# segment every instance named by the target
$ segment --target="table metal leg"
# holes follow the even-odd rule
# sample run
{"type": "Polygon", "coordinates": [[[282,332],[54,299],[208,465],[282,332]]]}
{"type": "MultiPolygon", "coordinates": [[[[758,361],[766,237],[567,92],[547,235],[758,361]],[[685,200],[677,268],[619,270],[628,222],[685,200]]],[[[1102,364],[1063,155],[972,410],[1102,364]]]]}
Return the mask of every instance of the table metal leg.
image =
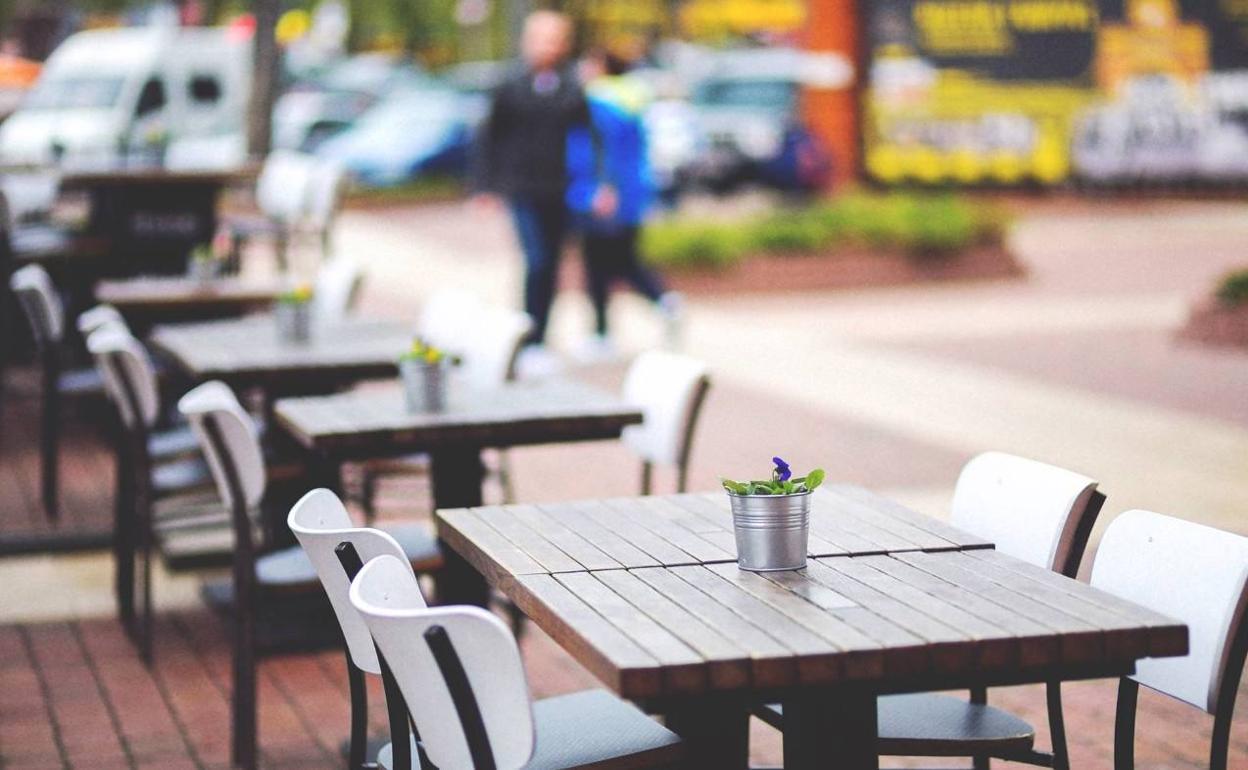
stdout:
{"type": "Polygon", "coordinates": [[[692,768],[713,768],[725,770],[745,770],[748,766],[749,714],[745,705],[729,698],[719,698],[700,701],[668,710],[665,715],[665,726],[682,737],[686,747],[685,766],[692,768]]]}
{"type": "Polygon", "coordinates": [[[876,697],[874,693],[854,691],[807,698],[796,698],[784,701],[784,725],[783,742],[784,766],[786,770],[811,770],[835,767],[839,770],[879,770],[876,741],[878,726],[876,697]]]}
{"type": "MultiPolygon", "coordinates": [[[[483,499],[482,488],[485,472],[478,447],[453,447],[434,451],[431,455],[431,476],[435,509],[474,507],[481,506],[483,499]]],[[[469,604],[485,607],[488,603],[490,594],[487,582],[476,570],[449,547],[443,547],[447,565],[436,576],[436,599],[439,604],[469,604]]]]}

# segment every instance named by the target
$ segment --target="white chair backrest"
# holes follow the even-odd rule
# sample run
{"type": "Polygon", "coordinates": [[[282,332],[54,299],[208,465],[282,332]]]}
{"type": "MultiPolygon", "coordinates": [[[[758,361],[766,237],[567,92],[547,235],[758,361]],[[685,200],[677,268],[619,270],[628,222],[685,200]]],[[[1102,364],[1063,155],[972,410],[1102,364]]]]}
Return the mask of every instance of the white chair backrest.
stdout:
{"type": "Polygon", "coordinates": [[[684,454],[696,414],[697,401],[708,380],[708,370],[705,364],[692,358],[664,351],[649,351],[639,356],[630,367],[623,385],[623,399],[643,410],[644,420],[642,424],[627,427],[621,437],[626,446],[648,462],[669,466],[678,464],[684,454]]]}
{"type": "Polygon", "coordinates": [[[448,343],[447,348],[461,357],[461,377],[471,387],[485,389],[494,388],[514,378],[514,366],[516,358],[524,342],[528,337],[532,328],[531,318],[525,313],[500,307],[481,307],[475,314],[471,323],[462,327],[454,344],[448,343]]]}
{"type": "Polygon", "coordinates": [[[308,185],[308,190],[305,206],[304,218],[308,226],[316,232],[329,228],[338,212],[341,201],[345,177],[342,165],[334,160],[320,159],[311,170],[308,185]]]}
{"type": "Polygon", "coordinates": [[[531,758],[535,741],[531,703],[520,654],[511,632],[495,615],[475,607],[426,608],[415,578],[398,558],[384,556],[367,563],[350,588],[350,600],[364,620],[391,669],[410,710],[430,760],[440,768],[469,768],[475,766],[451,694],[423,634],[436,625],[445,630],[460,660],[477,703],[498,770],[513,770],[524,766],[531,758]]]}
{"type": "Polygon", "coordinates": [[[324,262],[318,272],[313,292],[314,316],[317,320],[338,321],[345,317],[358,298],[365,275],[358,262],[345,256],[337,256],[324,262]]]}
{"type": "Polygon", "coordinates": [[[307,207],[313,171],[317,162],[313,156],[288,150],[275,150],[267,156],[257,180],[256,201],[259,208],[267,216],[286,223],[294,223],[302,218],[307,207]]]}
{"type": "Polygon", "coordinates": [[[443,289],[434,293],[422,306],[417,325],[419,335],[428,343],[444,349],[452,349],[456,346],[463,331],[473,323],[481,307],[480,299],[470,292],[454,289],[443,289]]]}
{"type": "Polygon", "coordinates": [[[376,529],[356,527],[339,498],[328,489],[315,489],[304,495],[289,512],[288,525],[311,561],[328,596],[345,638],[352,658],[358,668],[371,673],[381,674],[372,636],[364,622],[349,600],[350,583],[334,550],[343,542],[352,542],[364,564],[382,555],[390,555],[402,561],[411,573],[411,568],[402,548],[388,533],[376,529]]]}
{"type": "Polygon", "coordinates": [[[94,332],[107,326],[115,327],[129,332],[129,327],[121,313],[113,306],[106,304],[100,304],[85,311],[79,315],[76,324],[78,330],[84,337],[88,337],[94,332]]]}
{"type": "Polygon", "coordinates": [[[1189,629],[1189,654],[1183,657],[1140,660],[1133,680],[1212,713],[1218,700],[1221,674],[1226,663],[1232,634],[1242,621],[1248,596],[1248,538],[1172,517],[1134,509],[1120,515],[1107,527],[1097,551],[1091,577],[1091,585],[1186,623],[1189,629]]]}
{"type": "Polygon", "coordinates": [[[31,264],[21,268],[13,272],[10,277],[10,287],[18,299],[27,317],[37,344],[41,346],[59,344],[63,335],[63,308],[60,297],[56,291],[49,275],[41,266],[31,264]]]}
{"type": "Polygon", "coordinates": [[[88,336],[87,347],[93,356],[110,398],[119,412],[123,423],[128,429],[151,428],[158,418],[160,409],[159,382],[147,350],[126,328],[110,323],[106,323],[88,336]]]}
{"type": "Polygon", "coordinates": [[[993,542],[998,550],[1043,568],[1061,571],[1065,559],[1075,541],[1080,519],[1097,487],[1096,480],[1061,468],[1025,458],[998,452],[988,452],[972,458],[959,475],[952,503],[952,524],[993,542]]]}
{"type": "Polygon", "coordinates": [[[179,412],[189,420],[198,438],[202,451],[207,459],[220,495],[226,506],[234,507],[235,503],[226,472],[226,463],[231,463],[237,474],[243,497],[242,503],[250,511],[255,511],[264,495],[266,480],[266,467],[255,423],[245,411],[230,388],[221,381],[209,381],[198,386],[184,395],[178,402],[179,412]],[[211,418],[219,429],[222,445],[219,450],[211,438],[205,424],[211,418]]]}

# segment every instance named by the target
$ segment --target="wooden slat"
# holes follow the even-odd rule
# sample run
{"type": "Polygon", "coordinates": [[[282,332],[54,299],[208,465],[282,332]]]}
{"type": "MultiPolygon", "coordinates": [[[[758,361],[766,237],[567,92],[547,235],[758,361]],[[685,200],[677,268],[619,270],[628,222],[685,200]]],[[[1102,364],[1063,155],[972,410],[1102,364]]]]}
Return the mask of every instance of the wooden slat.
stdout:
{"type": "Polygon", "coordinates": [[[834,488],[820,489],[814,493],[816,498],[830,498],[836,502],[837,508],[841,514],[871,525],[906,540],[917,550],[956,550],[960,547],[957,542],[940,536],[898,517],[894,511],[882,511],[878,506],[841,494],[834,488]]]}
{"type": "Polygon", "coordinates": [[[1188,636],[1186,628],[1179,622],[1160,613],[1084,584],[1071,581],[1056,573],[1035,566],[993,550],[987,550],[967,555],[988,562],[1042,584],[1049,588],[1066,594],[1093,613],[1098,612],[1115,617],[1132,626],[1144,626],[1148,628],[1148,650],[1151,655],[1158,656],[1186,654],[1188,636]]]}
{"type": "Polygon", "coordinates": [[[529,505],[508,505],[501,510],[526,526],[532,531],[545,539],[573,559],[585,570],[600,570],[621,569],[625,566],[606,553],[594,543],[554,519],[535,506],[529,505]]]}
{"type": "Polygon", "coordinates": [[[598,523],[575,504],[565,503],[545,503],[536,507],[552,519],[590,542],[625,568],[632,568],[658,566],[660,562],[629,541],[598,523]]]}
{"type": "Polygon", "coordinates": [[[629,517],[638,524],[687,554],[694,563],[705,563],[717,561],[736,561],[735,550],[730,551],[695,532],[683,524],[697,517],[670,506],[685,515],[674,515],[667,508],[657,508],[639,498],[635,500],[625,499],[607,499],[602,502],[620,515],[629,517]]]}
{"type": "Polygon", "coordinates": [[[475,509],[480,519],[536,562],[548,573],[584,571],[583,566],[540,534],[536,532],[517,519],[513,513],[502,507],[485,507],[475,509]]]}
{"type": "Polygon", "coordinates": [[[611,570],[594,573],[596,578],[663,628],[667,630],[701,657],[711,684],[717,688],[734,689],[748,685],[750,681],[749,657],[743,648],[732,638],[709,626],[676,602],[656,590],[631,572],[623,570],[611,570]]]}
{"type": "Polygon", "coordinates": [[[696,564],[698,560],[687,552],[682,550],[638,523],[635,518],[607,506],[601,501],[579,501],[574,504],[577,511],[599,525],[623,538],[660,564],[667,565],[696,564]]]}
{"type": "Polygon", "coordinates": [[[498,585],[505,576],[546,573],[543,566],[514,544],[506,537],[480,519],[479,512],[474,509],[443,509],[438,512],[435,522],[439,537],[469,562],[491,583],[498,585]]]}
{"type": "Polygon", "coordinates": [[[652,656],[589,605],[549,575],[530,575],[517,577],[508,596],[541,628],[591,672],[623,697],[642,698],[658,696],[664,691],[662,668],[652,656]]]}
{"type": "Polygon", "coordinates": [[[618,594],[596,574],[577,572],[553,576],[556,580],[632,640],[658,662],[663,671],[665,693],[699,692],[705,690],[707,683],[707,670],[702,656],[649,615],[644,609],[633,604],[618,594]]]}
{"type": "Polygon", "coordinates": [[[793,650],[786,646],[785,639],[771,635],[776,629],[757,625],[679,577],[666,568],[642,568],[630,573],[716,632],[727,637],[745,653],[750,661],[750,681],[755,687],[773,688],[789,685],[797,681],[797,668],[793,650]]]}
{"type": "Polygon", "coordinates": [[[960,585],[1001,606],[1014,608],[1059,633],[1062,662],[1074,664],[1086,664],[1102,660],[1105,656],[1103,634],[1098,626],[1039,600],[1019,590],[1019,581],[1012,580],[1004,582],[994,579],[977,568],[977,563],[964,554],[957,555],[929,553],[897,554],[896,559],[960,585]]]}
{"type": "Polygon", "coordinates": [[[962,549],[970,549],[993,548],[993,543],[971,533],[964,531],[933,517],[925,515],[860,486],[848,484],[830,484],[825,488],[841,497],[855,500],[864,503],[894,519],[906,522],[956,544],[962,549]]]}

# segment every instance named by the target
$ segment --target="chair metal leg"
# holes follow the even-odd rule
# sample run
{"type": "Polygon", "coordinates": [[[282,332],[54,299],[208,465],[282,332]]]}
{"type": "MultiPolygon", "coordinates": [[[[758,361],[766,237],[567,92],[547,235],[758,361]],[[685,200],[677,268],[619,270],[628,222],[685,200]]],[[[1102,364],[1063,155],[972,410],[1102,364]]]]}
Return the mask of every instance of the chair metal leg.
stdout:
{"type": "Polygon", "coordinates": [[[1069,770],[1069,756],[1064,724],[1064,717],[1061,693],[1061,681],[1052,681],[1046,684],[1047,707],[1052,749],[1052,767],[1056,770],[1069,770]]]}
{"type": "Polygon", "coordinates": [[[234,568],[235,610],[235,632],[234,636],[232,709],[233,713],[232,755],[234,767],[252,770],[257,767],[257,690],[256,686],[254,562],[250,559],[236,559],[234,568]]]}
{"type": "Polygon", "coordinates": [[[1124,676],[1119,683],[1115,725],[1114,766],[1115,770],[1134,770],[1134,745],[1136,713],[1138,697],[1138,683],[1124,676]]]}
{"type": "Polygon", "coordinates": [[[497,473],[502,495],[503,504],[511,504],[516,501],[510,464],[509,456],[506,450],[498,450],[497,454],[498,462],[498,469],[497,473]]]}
{"type": "Polygon", "coordinates": [[[378,481],[377,475],[365,465],[360,470],[360,500],[365,526],[372,526],[376,519],[376,505],[375,500],[378,481]]]}
{"type": "Polygon", "coordinates": [[[641,495],[649,495],[652,491],[652,481],[653,467],[650,462],[642,462],[641,495]]]}
{"type": "Polygon", "coordinates": [[[363,671],[354,664],[349,648],[344,647],[346,658],[351,707],[351,715],[349,761],[349,770],[362,770],[365,766],[368,737],[367,706],[367,690],[363,671]]]}
{"type": "Polygon", "coordinates": [[[682,462],[678,465],[677,474],[677,485],[676,492],[684,494],[687,490],[687,483],[688,469],[687,462],[682,462]]]}
{"type": "Polygon", "coordinates": [[[54,352],[45,353],[43,395],[41,406],[41,490],[42,500],[47,517],[54,522],[59,519],[59,499],[58,501],[60,402],[58,385],[59,368],[53,359],[54,352]]]}

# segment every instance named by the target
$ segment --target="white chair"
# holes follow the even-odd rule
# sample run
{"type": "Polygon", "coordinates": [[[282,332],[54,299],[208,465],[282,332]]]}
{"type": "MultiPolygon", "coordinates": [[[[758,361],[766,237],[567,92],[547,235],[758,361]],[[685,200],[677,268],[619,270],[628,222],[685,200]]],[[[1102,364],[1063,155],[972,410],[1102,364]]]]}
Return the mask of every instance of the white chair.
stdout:
{"type": "Polygon", "coordinates": [[[247,156],[245,137],[239,132],[219,135],[187,137],[176,139],[169,144],[165,152],[164,163],[166,168],[176,170],[230,170],[242,168],[246,162],[247,156]]]}
{"type": "Polygon", "coordinates": [[[31,264],[14,271],[10,277],[9,286],[19,303],[28,322],[39,358],[41,367],[40,446],[41,497],[46,515],[55,522],[59,517],[59,455],[62,401],[66,398],[81,398],[103,395],[103,382],[94,368],[64,370],[62,361],[64,336],[64,308],[47,272],[40,266],[31,264]]]}
{"type": "Polygon", "coordinates": [[[231,236],[231,260],[237,267],[244,244],[256,236],[271,236],[275,241],[276,257],[280,268],[286,271],[289,245],[295,229],[306,214],[316,161],[312,155],[286,150],[275,150],[267,156],[257,179],[255,194],[260,217],[251,216],[233,217],[224,223],[231,236]]]}
{"type": "Polygon", "coordinates": [[[76,322],[76,327],[84,339],[90,336],[93,332],[108,326],[113,326],[129,332],[129,326],[120,312],[114,306],[106,304],[99,304],[81,313],[76,322]]]}
{"type": "Polygon", "coordinates": [[[475,607],[427,608],[416,581],[402,561],[389,555],[368,561],[352,583],[349,596],[390,667],[420,735],[423,748],[434,766],[445,768],[496,768],[500,770],[572,768],[652,768],[677,766],[684,752],[679,737],[627,703],[604,691],[592,690],[531,702],[518,647],[510,631],[495,615],[475,607]]]}
{"type": "Polygon", "coordinates": [[[1115,769],[1130,770],[1134,767],[1134,743],[1137,697],[1140,684],[1206,711],[1214,717],[1209,764],[1210,770],[1225,770],[1233,711],[1248,644],[1248,538],[1148,511],[1135,510],[1122,513],[1107,528],[1096,553],[1090,581],[1092,586],[1186,623],[1189,630],[1189,653],[1183,657],[1141,660],[1134,675],[1120,679],[1115,730],[1115,769]]]}
{"type": "Polygon", "coordinates": [[[689,357],[664,351],[648,351],[637,358],[628,371],[622,389],[624,400],[642,408],[644,415],[643,423],[625,428],[622,437],[624,444],[642,459],[642,494],[650,494],[652,490],[652,473],[655,465],[675,467],[677,475],[677,492],[686,492],[689,455],[699,414],[710,385],[708,370],[705,364],[689,357]]]}
{"type": "MultiPolygon", "coordinates": [[[[1074,578],[1096,519],[1105,499],[1091,478],[1044,463],[999,452],[988,452],[971,459],[959,476],[952,503],[952,524],[995,543],[998,551],[1074,578]]],[[[987,705],[987,688],[972,688],[969,702],[953,696],[925,693],[885,696],[878,699],[879,753],[883,756],[936,756],[973,757],[976,768],[988,768],[990,757],[1055,768],[1069,768],[1059,681],[1047,683],[1048,714],[1053,746],[1052,754],[1034,751],[1035,728],[1010,713],[987,705]]],[[[768,705],[754,712],[777,729],[783,729],[783,709],[777,705],[768,705]]]]}
{"type": "MultiPolygon", "coordinates": [[[[462,386],[479,390],[495,388],[515,379],[515,360],[532,329],[530,316],[522,312],[483,304],[471,294],[449,290],[435,295],[426,306],[419,319],[420,336],[428,342],[458,356],[461,364],[452,374],[452,388],[462,386]]],[[[384,477],[421,475],[428,472],[428,456],[423,453],[365,463],[361,471],[361,503],[369,521],[375,516],[376,484],[384,477]]],[[[509,462],[506,451],[498,450],[494,461],[487,463],[488,473],[498,478],[504,502],[512,502],[514,497],[509,462]]]]}
{"type": "Polygon", "coordinates": [[[312,169],[305,208],[301,223],[302,228],[317,241],[323,261],[329,259],[332,253],[332,230],[341,205],[345,182],[345,170],[339,162],[326,159],[318,159],[317,163],[312,169]]]}
{"type": "Polygon", "coordinates": [[[338,256],[324,262],[319,268],[313,291],[314,317],[319,321],[335,322],[343,320],[356,305],[362,290],[365,276],[358,261],[344,256],[338,256]]]}
{"type": "MultiPolygon", "coordinates": [[[[392,734],[401,735],[406,732],[406,715],[392,678],[379,659],[373,640],[363,620],[351,604],[348,595],[351,579],[364,562],[383,555],[390,555],[407,563],[412,574],[441,567],[441,558],[436,544],[430,536],[430,558],[421,563],[412,564],[404,549],[392,535],[379,529],[355,527],[348,512],[336,495],[327,489],[317,489],[307,493],[290,511],[287,522],[314,568],[329,599],[345,639],[349,688],[351,695],[350,768],[359,770],[364,766],[367,737],[367,689],[364,682],[363,672],[383,676],[388,705],[398,706],[390,709],[392,734]]],[[[381,764],[388,769],[393,761],[394,750],[387,744],[380,752],[381,764]]],[[[413,742],[409,747],[409,756],[416,751],[413,742]]]]}
{"type": "MultiPolygon", "coordinates": [[[[229,387],[220,381],[209,381],[188,392],[178,403],[179,411],[189,419],[196,432],[215,479],[220,498],[230,512],[233,537],[233,598],[236,618],[234,646],[234,758],[246,766],[254,766],[256,711],[255,686],[255,617],[260,591],[285,597],[299,591],[313,589],[320,584],[318,573],[308,555],[298,546],[269,550],[257,533],[263,533],[261,505],[265,494],[268,474],[256,424],[243,408],[229,387]]],[[[391,532],[411,562],[434,568],[441,560],[435,539],[421,526],[395,527],[391,532]]]]}

